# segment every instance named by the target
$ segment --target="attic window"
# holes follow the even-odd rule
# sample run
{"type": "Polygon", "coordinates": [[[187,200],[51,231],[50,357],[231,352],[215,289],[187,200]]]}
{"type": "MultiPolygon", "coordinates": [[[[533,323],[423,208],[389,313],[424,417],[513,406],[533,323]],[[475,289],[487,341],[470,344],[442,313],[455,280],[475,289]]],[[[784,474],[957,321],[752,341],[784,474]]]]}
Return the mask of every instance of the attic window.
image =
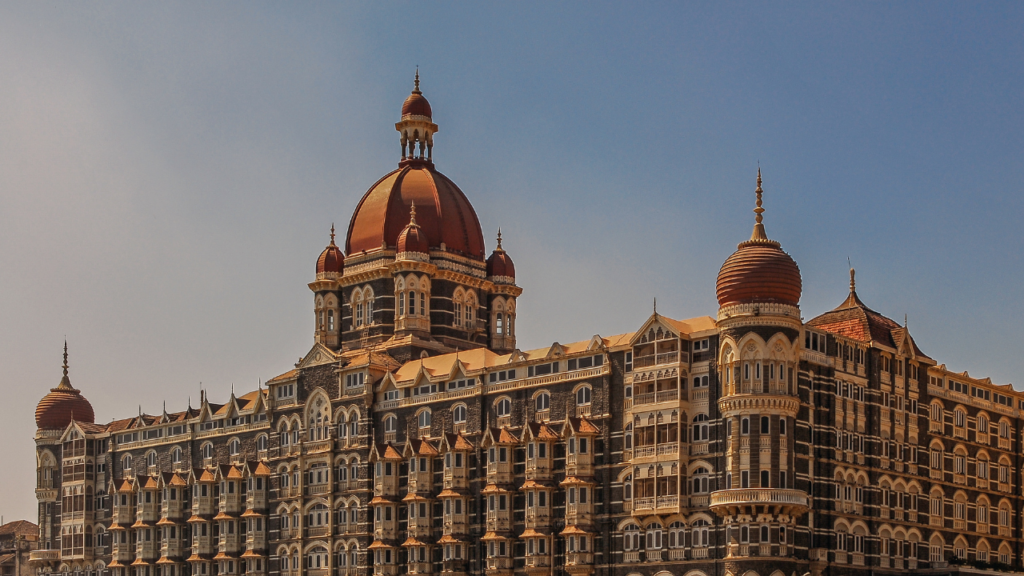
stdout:
{"type": "Polygon", "coordinates": [[[294,384],[289,384],[277,387],[277,398],[285,398],[294,396],[294,384]]]}
{"type": "MultiPolygon", "coordinates": [[[[427,384],[420,386],[413,389],[413,395],[416,396],[432,394],[437,392],[437,384],[427,384]]],[[[449,383],[450,388],[451,383],[449,383]]]]}
{"type": "Polygon", "coordinates": [[[551,362],[553,363],[542,364],[534,366],[530,366],[528,369],[528,376],[531,377],[557,373],[559,370],[558,362],[551,362]]]}
{"type": "Polygon", "coordinates": [[[489,373],[489,382],[492,383],[499,382],[516,378],[516,370],[514,369],[503,371],[489,373]]]}
{"type": "Polygon", "coordinates": [[[567,361],[567,370],[572,370],[583,369],[602,365],[604,361],[604,357],[603,354],[575,359],[571,359],[567,361]]]}
{"type": "Polygon", "coordinates": [[[693,341],[693,352],[705,351],[709,350],[710,346],[710,339],[701,339],[703,340],[693,341]]]}
{"type": "Polygon", "coordinates": [[[476,383],[476,378],[470,378],[468,379],[462,379],[454,381],[447,382],[447,390],[461,389],[474,386],[476,383]]]}
{"type": "Polygon", "coordinates": [[[362,386],[365,381],[365,372],[359,372],[346,375],[345,383],[347,388],[362,386]]]}

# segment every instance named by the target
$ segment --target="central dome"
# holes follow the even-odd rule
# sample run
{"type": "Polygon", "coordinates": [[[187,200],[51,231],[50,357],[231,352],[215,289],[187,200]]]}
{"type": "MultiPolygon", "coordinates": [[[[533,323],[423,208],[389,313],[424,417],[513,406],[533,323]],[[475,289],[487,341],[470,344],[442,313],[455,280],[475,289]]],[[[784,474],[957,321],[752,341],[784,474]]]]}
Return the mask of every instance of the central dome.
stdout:
{"type": "Polygon", "coordinates": [[[433,250],[443,249],[483,262],[485,246],[479,220],[470,202],[456,184],[435,169],[432,158],[433,134],[437,132],[437,125],[432,122],[430,105],[419,89],[419,76],[417,72],[413,91],[402,106],[402,118],[395,126],[401,135],[402,159],[398,169],[386,175],[371,187],[361,199],[352,217],[346,238],[345,253],[351,257],[365,251],[397,248],[400,235],[410,221],[410,207],[416,204],[416,218],[422,238],[417,240],[417,247],[425,243],[433,250]]]}
{"type": "Polygon", "coordinates": [[[383,177],[368,190],[359,203],[352,217],[346,241],[345,253],[352,256],[362,251],[396,247],[399,236],[410,220],[410,206],[416,204],[416,220],[431,249],[440,249],[443,243],[446,250],[479,260],[484,258],[484,240],[479,220],[470,202],[456,184],[427,163],[409,163],[383,177]]]}

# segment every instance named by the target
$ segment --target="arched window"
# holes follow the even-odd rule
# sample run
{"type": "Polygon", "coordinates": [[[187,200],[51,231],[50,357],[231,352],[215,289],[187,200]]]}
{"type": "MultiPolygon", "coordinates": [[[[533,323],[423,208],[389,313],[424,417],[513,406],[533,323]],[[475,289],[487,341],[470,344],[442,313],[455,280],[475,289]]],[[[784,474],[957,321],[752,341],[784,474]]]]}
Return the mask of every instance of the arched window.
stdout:
{"type": "Polygon", "coordinates": [[[370,287],[366,287],[363,292],[364,306],[364,315],[362,324],[368,326],[373,324],[373,305],[374,297],[372,289],[370,287]]]}
{"type": "Polygon", "coordinates": [[[132,457],[129,453],[122,458],[122,469],[125,473],[129,473],[132,468],[132,457]]]}
{"type": "Polygon", "coordinates": [[[495,328],[496,334],[501,335],[504,333],[504,317],[502,313],[498,313],[496,316],[496,324],[495,328]]]}
{"type": "Polygon", "coordinates": [[[692,540],[692,547],[705,547],[709,546],[709,522],[703,519],[699,519],[693,523],[692,540]]]}
{"type": "Polygon", "coordinates": [[[157,461],[157,456],[155,451],[152,451],[147,454],[147,466],[151,468],[156,467],[157,461]]]}
{"type": "Polygon", "coordinates": [[[338,438],[345,438],[347,435],[347,417],[342,413],[339,417],[338,426],[338,438]]]}
{"type": "Polygon", "coordinates": [[[511,411],[511,403],[509,399],[503,397],[497,401],[495,405],[497,416],[501,417],[505,417],[510,415],[511,411]]]}
{"type": "Polygon", "coordinates": [[[453,422],[456,424],[464,424],[467,419],[467,409],[465,405],[459,404],[454,407],[453,414],[453,422]]]}
{"type": "Polygon", "coordinates": [[[237,456],[240,451],[240,441],[237,439],[232,439],[229,444],[229,454],[232,456],[237,456]]]}
{"type": "Polygon", "coordinates": [[[709,428],[708,421],[709,419],[707,414],[697,414],[693,420],[693,429],[692,442],[703,442],[709,440],[709,428]]]}
{"type": "Polygon", "coordinates": [[[646,535],[646,548],[650,550],[662,549],[662,524],[655,522],[647,526],[646,535]]]}
{"type": "Polygon", "coordinates": [[[417,415],[419,428],[429,428],[431,425],[431,412],[428,410],[423,410],[417,415]]]}
{"type": "Polygon", "coordinates": [[[397,417],[393,415],[390,415],[385,418],[384,423],[384,430],[387,434],[387,432],[392,432],[392,433],[397,431],[397,425],[398,421],[397,417]]]}
{"type": "Polygon", "coordinates": [[[204,459],[208,460],[212,459],[213,455],[213,447],[212,443],[205,443],[202,448],[202,455],[204,459]]]}
{"type": "Polygon", "coordinates": [[[627,551],[639,550],[641,548],[640,533],[640,527],[632,523],[626,525],[623,529],[623,548],[627,551]]]}
{"type": "Polygon", "coordinates": [[[668,548],[682,548],[684,545],[684,538],[685,528],[682,522],[676,521],[671,524],[668,528],[668,548]]]}
{"type": "Polygon", "coordinates": [[[315,569],[326,568],[328,565],[327,550],[323,547],[316,547],[307,554],[307,569],[315,569]]]}
{"type": "Polygon", "coordinates": [[[626,425],[624,433],[624,448],[628,450],[632,449],[633,445],[633,427],[632,423],[626,425]]]}
{"type": "Polygon", "coordinates": [[[703,467],[697,467],[691,475],[692,479],[692,494],[704,494],[709,492],[709,472],[707,468],[703,467]]]}
{"type": "Polygon", "coordinates": [[[178,464],[182,462],[182,455],[183,453],[181,447],[175,447],[171,453],[171,459],[173,464],[178,464]]]}
{"type": "Polygon", "coordinates": [[[588,386],[581,386],[576,392],[576,402],[577,406],[581,406],[590,405],[592,398],[592,389],[588,386]]]}
{"type": "Polygon", "coordinates": [[[550,406],[550,395],[546,392],[542,392],[536,396],[536,411],[544,411],[549,410],[550,406]]]}

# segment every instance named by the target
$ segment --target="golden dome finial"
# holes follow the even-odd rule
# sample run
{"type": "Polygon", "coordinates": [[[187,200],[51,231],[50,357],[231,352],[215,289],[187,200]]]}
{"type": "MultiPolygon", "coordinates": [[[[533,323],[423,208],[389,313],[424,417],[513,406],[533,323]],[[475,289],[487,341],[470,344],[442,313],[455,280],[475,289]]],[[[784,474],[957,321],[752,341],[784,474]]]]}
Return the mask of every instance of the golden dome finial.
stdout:
{"type": "Polygon", "coordinates": [[[70,382],[69,375],[68,352],[67,342],[65,339],[63,357],[63,376],[57,388],[52,390],[74,390],[70,382]]]}
{"type": "Polygon", "coordinates": [[[411,201],[410,210],[410,219],[409,226],[418,226],[415,218],[416,212],[415,205],[414,201],[411,201]]]}
{"type": "Polygon", "coordinates": [[[502,250],[502,236],[500,227],[499,227],[497,235],[497,250],[502,250]]]}
{"type": "Polygon", "coordinates": [[[755,220],[755,225],[751,236],[750,241],[755,243],[769,241],[765,231],[763,223],[763,213],[765,210],[762,206],[762,196],[763,192],[762,185],[762,180],[760,168],[758,166],[758,171],[756,183],[757,183],[755,191],[756,197],[756,206],[754,211],[756,215],[755,220]]]}

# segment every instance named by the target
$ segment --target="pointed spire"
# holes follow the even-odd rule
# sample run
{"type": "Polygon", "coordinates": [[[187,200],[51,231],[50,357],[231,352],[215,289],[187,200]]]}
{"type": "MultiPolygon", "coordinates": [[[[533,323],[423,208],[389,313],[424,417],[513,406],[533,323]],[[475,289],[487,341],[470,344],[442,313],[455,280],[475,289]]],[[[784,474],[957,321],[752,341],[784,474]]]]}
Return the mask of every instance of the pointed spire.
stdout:
{"type": "Polygon", "coordinates": [[[754,245],[770,245],[776,247],[780,247],[779,243],[768,238],[763,223],[763,213],[765,210],[762,206],[762,196],[763,192],[762,185],[762,180],[760,168],[758,167],[755,192],[756,196],[756,205],[754,211],[756,215],[755,220],[755,224],[750,239],[739,244],[739,248],[754,245]]]}
{"type": "Polygon", "coordinates": [[[63,375],[61,381],[56,389],[63,390],[74,390],[70,382],[69,375],[68,350],[67,342],[65,339],[63,357],[63,375]]]}
{"type": "Polygon", "coordinates": [[[503,250],[502,243],[502,235],[500,227],[499,227],[497,235],[497,246],[496,251],[500,251],[503,250]]]}
{"type": "Polygon", "coordinates": [[[767,236],[763,224],[763,213],[765,210],[762,206],[762,196],[763,192],[762,185],[762,180],[760,168],[758,166],[757,183],[755,192],[756,196],[756,206],[754,211],[756,215],[755,220],[755,226],[750,240],[767,240],[767,236]]]}
{"type": "Polygon", "coordinates": [[[850,290],[851,294],[855,294],[855,290],[856,286],[855,281],[855,269],[851,267],[850,270],[850,290]]]}
{"type": "Polygon", "coordinates": [[[653,313],[656,317],[657,315],[657,301],[656,297],[654,297],[653,302],[653,313]]]}
{"type": "Polygon", "coordinates": [[[333,221],[332,223],[330,235],[330,245],[333,246],[335,245],[335,227],[333,221]]]}
{"type": "Polygon", "coordinates": [[[418,226],[415,218],[416,212],[414,199],[410,205],[410,219],[409,226],[418,226]]]}
{"type": "Polygon", "coordinates": [[[416,68],[414,84],[414,89],[412,93],[417,94],[421,94],[420,87],[420,82],[418,68],[417,64],[416,68]]]}

